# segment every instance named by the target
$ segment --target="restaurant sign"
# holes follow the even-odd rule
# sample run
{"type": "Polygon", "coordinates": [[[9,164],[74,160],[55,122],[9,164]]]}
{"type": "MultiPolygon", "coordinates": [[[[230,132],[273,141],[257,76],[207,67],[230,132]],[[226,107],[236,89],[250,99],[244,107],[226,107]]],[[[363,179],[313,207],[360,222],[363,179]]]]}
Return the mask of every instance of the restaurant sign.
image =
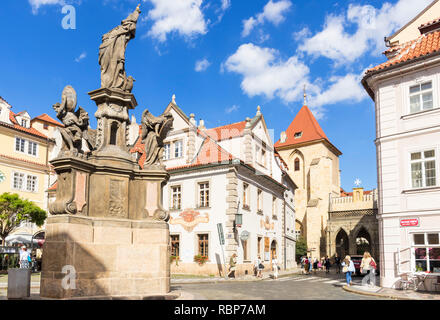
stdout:
{"type": "Polygon", "coordinates": [[[409,219],[400,219],[400,226],[403,227],[418,227],[419,225],[419,218],[411,218],[409,219]]]}

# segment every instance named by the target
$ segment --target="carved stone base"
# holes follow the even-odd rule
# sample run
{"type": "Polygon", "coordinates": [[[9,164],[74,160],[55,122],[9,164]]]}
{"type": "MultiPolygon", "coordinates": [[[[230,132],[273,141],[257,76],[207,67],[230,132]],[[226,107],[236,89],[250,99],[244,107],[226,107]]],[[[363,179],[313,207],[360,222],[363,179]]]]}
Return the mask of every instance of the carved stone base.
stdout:
{"type": "Polygon", "coordinates": [[[111,219],[69,216],[54,216],[48,218],[47,223],[42,268],[40,294],[42,298],[62,299],[87,298],[143,297],[154,295],[164,295],[170,293],[169,234],[168,223],[156,221],[137,221],[121,219],[111,219]]]}

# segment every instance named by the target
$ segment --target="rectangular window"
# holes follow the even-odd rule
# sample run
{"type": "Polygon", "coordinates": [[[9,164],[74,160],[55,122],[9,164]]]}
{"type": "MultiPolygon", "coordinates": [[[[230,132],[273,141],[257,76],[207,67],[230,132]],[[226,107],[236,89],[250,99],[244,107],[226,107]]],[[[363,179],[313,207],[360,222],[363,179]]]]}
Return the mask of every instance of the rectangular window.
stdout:
{"type": "Polygon", "coordinates": [[[209,242],[209,235],[207,234],[199,234],[198,237],[198,254],[202,256],[208,257],[209,251],[208,252],[209,242]]]}
{"type": "Polygon", "coordinates": [[[178,235],[171,235],[171,256],[179,257],[180,255],[180,236],[178,235]]]}
{"type": "Polygon", "coordinates": [[[48,130],[49,127],[48,124],[43,124],[43,129],[48,130]]]}
{"type": "Polygon", "coordinates": [[[411,179],[413,188],[419,188],[437,186],[436,177],[436,171],[435,150],[430,150],[428,151],[412,153],[411,156],[411,179]]]}
{"type": "Polygon", "coordinates": [[[172,209],[176,210],[180,210],[181,208],[181,186],[175,186],[171,188],[172,190],[172,209]]]}
{"type": "Polygon", "coordinates": [[[261,163],[261,148],[258,146],[256,146],[256,158],[257,162],[261,163]]]}
{"type": "Polygon", "coordinates": [[[243,183],[243,208],[245,209],[249,209],[250,207],[249,190],[249,185],[247,183],[243,183]]]}
{"type": "Polygon", "coordinates": [[[257,244],[257,249],[258,255],[261,255],[261,247],[262,237],[258,237],[257,244]]]}
{"type": "Polygon", "coordinates": [[[19,152],[23,152],[24,154],[25,150],[25,140],[17,137],[16,138],[15,150],[19,152]]]}
{"type": "Polygon", "coordinates": [[[266,152],[263,148],[261,154],[262,162],[262,164],[265,168],[267,164],[266,161],[266,152]]]}
{"type": "Polygon", "coordinates": [[[259,213],[262,212],[263,208],[263,195],[262,190],[258,189],[257,194],[257,210],[259,213]]]}
{"type": "Polygon", "coordinates": [[[413,234],[412,254],[414,258],[415,264],[414,264],[416,272],[423,272],[440,273],[440,244],[439,240],[440,234],[439,232],[430,232],[426,233],[413,234]]]}
{"type": "Polygon", "coordinates": [[[27,120],[23,119],[21,121],[21,126],[27,128],[27,120]]]}
{"type": "Polygon", "coordinates": [[[164,160],[169,160],[170,158],[170,153],[171,147],[170,149],[170,144],[165,144],[164,147],[164,160]]]}
{"type": "Polygon", "coordinates": [[[433,90],[432,81],[427,82],[410,87],[409,92],[410,90],[410,113],[414,113],[422,111],[427,110],[433,109],[433,90]]]}
{"type": "Polygon", "coordinates": [[[205,183],[199,183],[199,207],[203,208],[204,207],[209,207],[209,183],[207,182],[205,183]]]}
{"type": "Polygon", "coordinates": [[[249,260],[248,251],[248,240],[244,240],[246,241],[242,241],[243,253],[243,259],[244,261],[248,261],[249,260]]]}
{"type": "Polygon", "coordinates": [[[276,218],[277,216],[277,198],[275,197],[273,197],[272,206],[272,216],[276,218]]]}
{"type": "Polygon", "coordinates": [[[183,144],[181,140],[180,141],[176,141],[174,144],[175,156],[175,158],[179,158],[182,157],[183,152],[182,148],[183,144]]]}
{"type": "Polygon", "coordinates": [[[18,190],[22,190],[23,188],[24,178],[24,174],[20,173],[14,173],[13,188],[14,189],[18,190]]]}
{"type": "Polygon", "coordinates": [[[37,156],[37,144],[33,142],[29,141],[28,142],[28,154],[35,156],[37,156]]]}
{"type": "Polygon", "coordinates": [[[27,177],[27,186],[26,190],[30,192],[36,192],[37,184],[37,179],[39,179],[35,176],[29,175],[27,177]]]}

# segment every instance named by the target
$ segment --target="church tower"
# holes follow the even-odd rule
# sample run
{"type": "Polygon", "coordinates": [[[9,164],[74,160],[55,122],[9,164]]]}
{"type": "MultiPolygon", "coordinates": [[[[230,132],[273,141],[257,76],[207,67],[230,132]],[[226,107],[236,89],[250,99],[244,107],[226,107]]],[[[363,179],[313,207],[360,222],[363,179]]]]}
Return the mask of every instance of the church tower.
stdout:
{"type": "Polygon", "coordinates": [[[305,238],[312,257],[318,259],[326,255],[326,232],[330,195],[339,196],[340,192],[339,156],[343,154],[332,144],[307,106],[306,101],[286,131],[281,133],[281,138],[274,146],[283,159],[287,162],[289,175],[298,187],[295,192],[296,234],[305,238]]]}

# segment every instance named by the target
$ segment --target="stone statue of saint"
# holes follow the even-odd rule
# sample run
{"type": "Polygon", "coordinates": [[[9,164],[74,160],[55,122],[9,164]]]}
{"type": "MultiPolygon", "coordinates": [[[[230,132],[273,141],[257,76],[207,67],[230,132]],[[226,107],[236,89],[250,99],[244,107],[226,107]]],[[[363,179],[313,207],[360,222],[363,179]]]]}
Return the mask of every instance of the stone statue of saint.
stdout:
{"type": "Polygon", "coordinates": [[[93,150],[94,147],[93,130],[89,129],[89,117],[87,112],[80,106],[77,111],[75,111],[77,104],[77,94],[73,87],[67,85],[62,92],[62,103],[56,103],[53,107],[57,114],[58,119],[64,124],[64,128],[59,128],[63,140],[62,151],[64,152],[68,151],[74,155],[82,154],[82,143],[84,138],[89,150],[93,150]]]}
{"type": "Polygon", "coordinates": [[[120,89],[127,92],[131,92],[134,79],[131,77],[127,77],[125,70],[125,53],[127,45],[130,40],[135,38],[137,21],[141,12],[140,8],[139,4],[135,11],[127,17],[127,19],[123,20],[120,26],[118,26],[106,34],[102,38],[102,43],[99,49],[99,63],[101,67],[101,88],[113,88],[120,89]]]}
{"type": "Polygon", "coordinates": [[[142,116],[142,134],[141,136],[142,142],[145,146],[146,156],[144,167],[155,165],[163,165],[164,140],[169,132],[172,128],[174,119],[170,112],[162,115],[158,117],[153,116],[148,110],[145,110],[142,116]]]}

